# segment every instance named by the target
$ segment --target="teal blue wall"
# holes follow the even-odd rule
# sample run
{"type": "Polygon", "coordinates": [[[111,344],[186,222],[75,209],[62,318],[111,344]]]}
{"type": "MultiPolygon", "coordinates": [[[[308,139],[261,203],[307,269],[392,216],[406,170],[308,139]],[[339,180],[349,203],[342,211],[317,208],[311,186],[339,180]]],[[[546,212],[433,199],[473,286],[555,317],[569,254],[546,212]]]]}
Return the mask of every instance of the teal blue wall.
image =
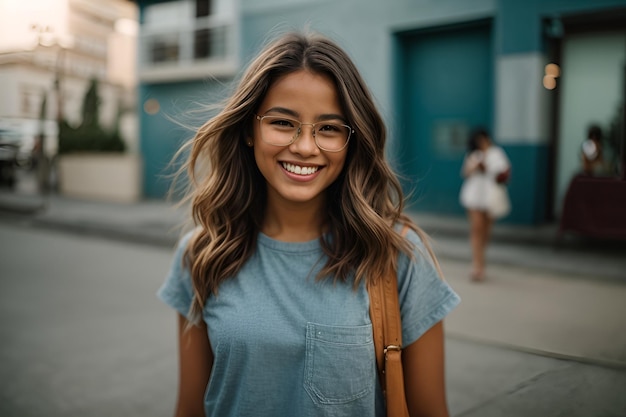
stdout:
{"type": "Polygon", "coordinates": [[[134,2],[138,5],[139,13],[139,22],[142,23],[144,22],[144,16],[145,7],[149,5],[167,2],[172,0],[134,0],[134,2]]]}
{"type": "Polygon", "coordinates": [[[544,50],[543,37],[542,19],[556,17],[566,14],[591,12],[614,7],[626,7],[626,0],[523,0],[498,0],[498,22],[497,27],[499,35],[499,47],[497,52],[504,54],[538,51],[544,50]]]}
{"type": "Polygon", "coordinates": [[[169,166],[176,152],[184,142],[192,138],[195,131],[210,116],[210,112],[203,111],[203,107],[210,103],[220,101],[223,97],[224,84],[216,81],[199,81],[157,84],[142,84],[139,89],[139,103],[141,107],[147,99],[156,99],[160,105],[160,111],[153,115],[148,114],[141,108],[139,109],[140,119],[140,147],[144,162],[144,196],[151,198],[161,198],[167,195],[172,181],[172,175],[176,169],[176,165],[169,166]]]}
{"type": "Polygon", "coordinates": [[[546,210],[547,176],[548,158],[548,145],[504,145],[503,148],[511,161],[512,169],[512,176],[508,187],[512,206],[512,210],[509,216],[503,222],[523,224],[537,224],[545,221],[547,215],[546,210]]]}

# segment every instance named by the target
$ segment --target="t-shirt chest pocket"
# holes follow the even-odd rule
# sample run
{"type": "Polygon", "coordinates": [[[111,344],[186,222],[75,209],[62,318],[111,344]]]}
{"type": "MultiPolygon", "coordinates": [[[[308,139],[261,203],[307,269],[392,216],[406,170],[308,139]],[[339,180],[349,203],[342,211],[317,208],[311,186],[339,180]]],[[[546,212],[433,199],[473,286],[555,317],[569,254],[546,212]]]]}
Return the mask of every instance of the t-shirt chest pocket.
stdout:
{"type": "Polygon", "coordinates": [[[330,326],[312,323],[307,323],[306,336],[306,352],[304,386],[309,395],[316,404],[338,404],[347,403],[368,395],[374,391],[376,380],[375,357],[371,324],[360,326],[330,326]]]}

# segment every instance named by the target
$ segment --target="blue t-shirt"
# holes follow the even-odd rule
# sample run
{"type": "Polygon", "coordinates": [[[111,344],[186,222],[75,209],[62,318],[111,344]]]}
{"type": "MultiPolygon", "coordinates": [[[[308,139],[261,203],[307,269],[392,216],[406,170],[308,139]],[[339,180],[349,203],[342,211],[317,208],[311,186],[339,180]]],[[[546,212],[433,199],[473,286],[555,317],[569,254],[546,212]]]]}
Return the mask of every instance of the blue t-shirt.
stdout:
{"type": "MultiPolygon", "coordinates": [[[[216,296],[210,295],[203,312],[214,357],[214,362],[204,400],[206,417],[253,416],[257,417],[296,416],[355,416],[364,417],[385,416],[384,403],[377,374],[369,308],[369,299],[364,283],[355,290],[351,282],[335,282],[331,279],[315,280],[316,275],[326,261],[319,240],[297,243],[277,241],[261,233],[258,237],[257,249],[236,276],[223,282],[216,296]]],[[[398,282],[404,346],[408,346],[451,311],[461,301],[455,293],[438,275],[417,234],[410,230],[406,237],[415,244],[415,260],[400,253],[398,261],[398,282]]],[[[189,270],[182,268],[182,256],[190,234],[180,241],[167,279],[158,292],[159,298],[187,317],[193,295],[189,270]]]]}

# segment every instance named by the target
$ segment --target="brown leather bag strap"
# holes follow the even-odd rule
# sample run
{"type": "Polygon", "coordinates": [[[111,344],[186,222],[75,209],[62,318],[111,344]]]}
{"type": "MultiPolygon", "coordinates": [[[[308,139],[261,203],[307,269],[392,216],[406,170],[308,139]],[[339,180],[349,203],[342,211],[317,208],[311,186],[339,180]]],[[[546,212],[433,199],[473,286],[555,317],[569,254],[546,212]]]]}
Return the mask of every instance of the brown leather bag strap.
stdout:
{"type": "Polygon", "coordinates": [[[384,383],[384,377],[383,373],[384,369],[384,355],[385,339],[384,334],[385,330],[383,313],[385,309],[383,306],[383,284],[379,282],[369,284],[368,290],[370,301],[370,316],[372,323],[373,335],[377,367],[381,383],[384,383]]]}
{"type": "MultiPolygon", "coordinates": [[[[370,313],[373,329],[373,334],[378,371],[387,405],[387,413],[389,417],[408,415],[404,393],[404,387],[401,358],[402,340],[402,334],[400,310],[398,296],[397,273],[394,269],[381,279],[376,280],[368,286],[370,301],[370,313]]],[[[400,235],[405,236],[409,227],[405,225],[400,235]]]]}

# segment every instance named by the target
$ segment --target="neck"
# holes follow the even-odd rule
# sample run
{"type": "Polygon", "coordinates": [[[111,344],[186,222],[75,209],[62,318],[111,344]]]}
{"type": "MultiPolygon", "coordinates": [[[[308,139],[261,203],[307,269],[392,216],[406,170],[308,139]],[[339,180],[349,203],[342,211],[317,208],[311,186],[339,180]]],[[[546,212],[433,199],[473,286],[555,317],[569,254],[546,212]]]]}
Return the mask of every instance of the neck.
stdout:
{"type": "Polygon", "coordinates": [[[323,214],[323,199],[302,203],[284,202],[286,201],[276,202],[269,199],[261,231],[273,239],[289,242],[302,242],[312,240],[320,237],[323,232],[325,221],[323,214]]]}

